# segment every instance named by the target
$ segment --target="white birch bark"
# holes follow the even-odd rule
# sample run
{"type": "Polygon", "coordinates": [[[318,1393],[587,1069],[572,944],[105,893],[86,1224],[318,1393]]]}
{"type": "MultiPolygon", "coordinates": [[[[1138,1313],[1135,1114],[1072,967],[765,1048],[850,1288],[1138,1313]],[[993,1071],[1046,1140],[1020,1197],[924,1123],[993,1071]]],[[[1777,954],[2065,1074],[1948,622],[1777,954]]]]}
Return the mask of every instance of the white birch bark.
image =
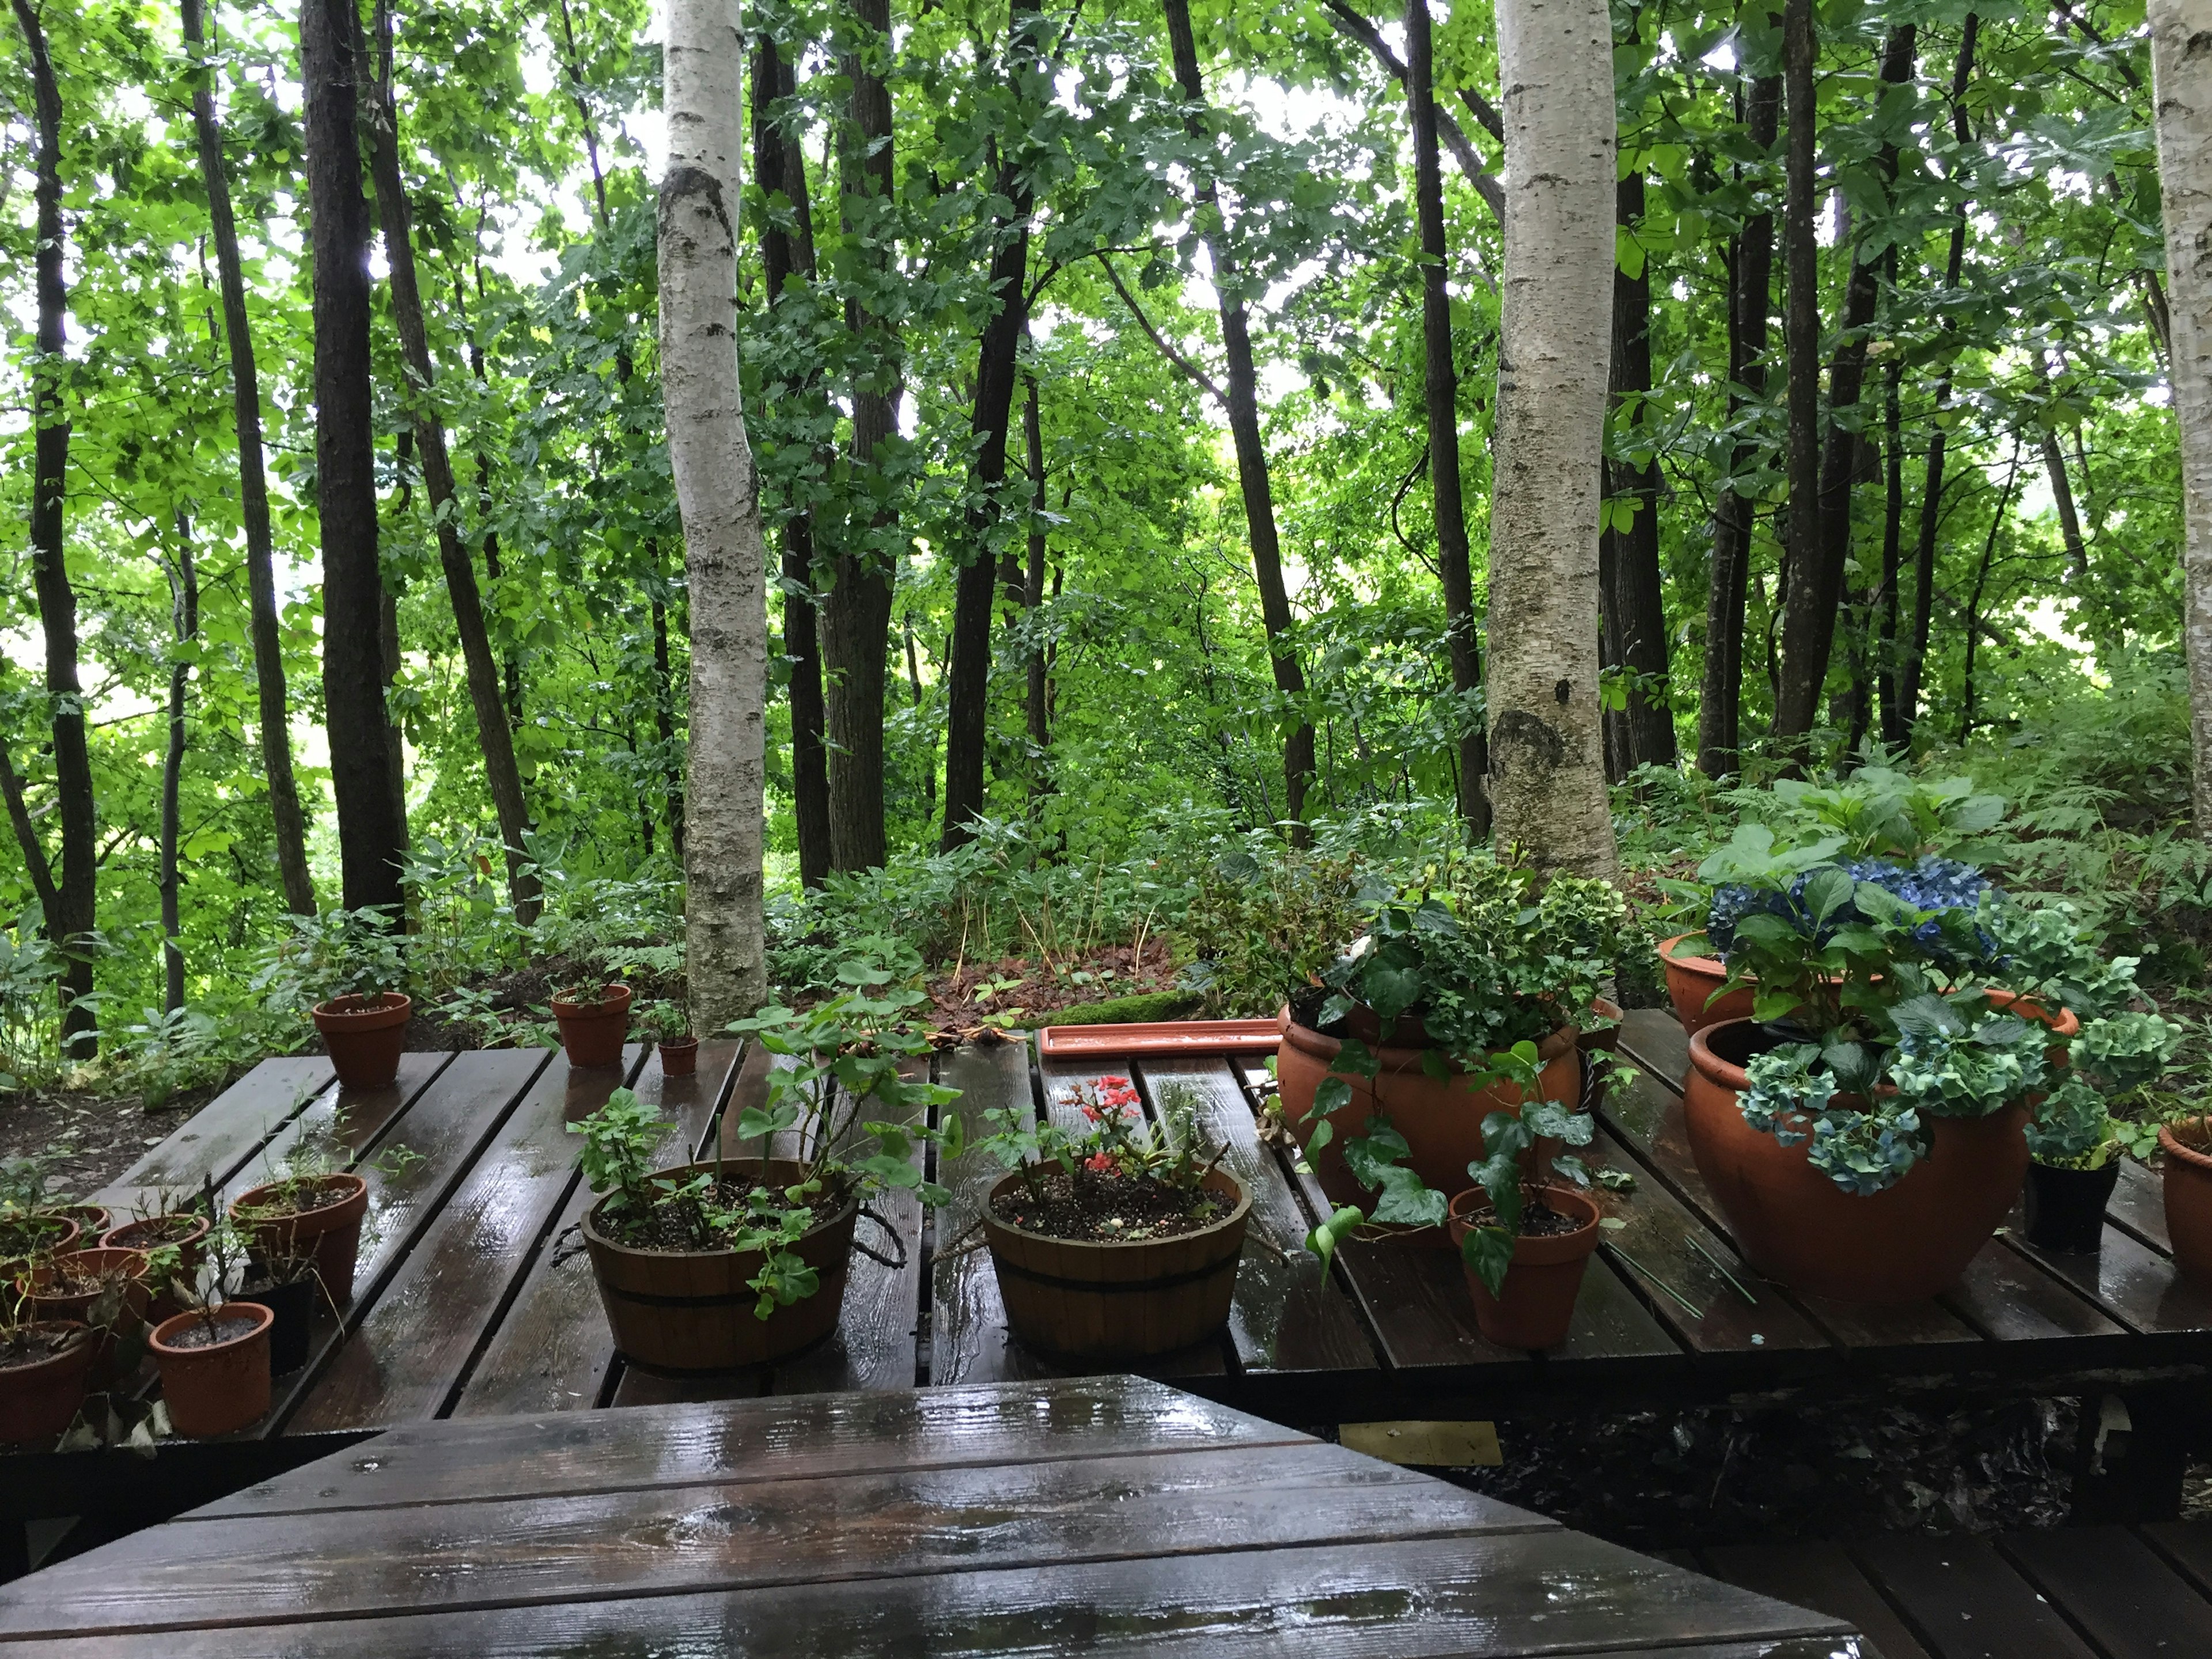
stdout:
{"type": "Polygon", "coordinates": [[[2155,139],[2160,176],[2171,319],[2170,381],[2179,437],[2184,487],[2185,634],[2192,707],[2195,824],[2199,836],[2212,841],[2212,0],[2151,0],[2147,11],[2151,32],[2155,139]]]}
{"type": "Polygon", "coordinates": [[[1602,436],[1608,386],[1615,239],[1616,124],[1610,26],[1606,0],[1497,0],[1505,137],[1504,258],[1490,565],[1488,711],[1498,850],[1539,870],[1614,878],[1619,868],[1603,772],[1598,680],[1599,554],[1602,436]]]}
{"type": "Polygon", "coordinates": [[[687,971],[693,1030],[708,1033],[764,1002],[767,993],[763,923],[763,756],[767,658],[764,541],[754,466],[743,417],[736,342],[736,226],[745,139],[741,89],[744,56],[736,0],[670,0],[664,83],[669,155],[658,197],[661,373],[670,455],[685,541],[691,641],[686,888],[687,971]]]}

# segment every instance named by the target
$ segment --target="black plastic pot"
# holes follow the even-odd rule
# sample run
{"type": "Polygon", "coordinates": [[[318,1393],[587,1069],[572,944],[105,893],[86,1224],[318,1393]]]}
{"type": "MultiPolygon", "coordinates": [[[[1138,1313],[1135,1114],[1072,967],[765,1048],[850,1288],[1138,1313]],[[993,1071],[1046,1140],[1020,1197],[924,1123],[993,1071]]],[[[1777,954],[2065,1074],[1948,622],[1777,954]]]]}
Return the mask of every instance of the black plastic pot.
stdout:
{"type": "Polygon", "coordinates": [[[282,1376],[303,1366],[308,1358],[310,1328],[316,1304],[318,1286],[313,1275],[285,1285],[249,1284],[240,1291],[240,1297],[269,1308],[274,1318],[270,1333],[270,1375],[282,1376]]]}
{"type": "Polygon", "coordinates": [[[2106,1208],[2119,1176],[2119,1162],[2117,1157],[2095,1170],[2075,1170],[2030,1163],[2025,1190],[2025,1208],[2029,1243],[2039,1248],[2059,1252],[2093,1253],[2100,1248],[2106,1208]]]}

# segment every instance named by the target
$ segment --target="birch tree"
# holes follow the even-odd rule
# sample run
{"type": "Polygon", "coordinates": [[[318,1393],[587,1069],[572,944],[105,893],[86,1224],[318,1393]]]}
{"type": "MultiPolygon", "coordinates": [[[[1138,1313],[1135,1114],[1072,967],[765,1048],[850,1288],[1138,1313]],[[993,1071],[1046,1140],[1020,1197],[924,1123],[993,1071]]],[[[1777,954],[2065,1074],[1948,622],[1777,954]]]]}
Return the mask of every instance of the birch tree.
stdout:
{"type": "Polygon", "coordinates": [[[658,194],[661,365],[669,453],[685,541],[692,639],[686,864],[687,973],[693,1026],[714,1030],[766,1000],[763,908],[764,714],[767,674],[766,551],[755,468],[743,417],[737,349],[735,218],[741,198],[743,46],[734,0],[672,0],[664,63],[669,161],[658,194]]]}
{"type": "Polygon", "coordinates": [[[1499,0],[1498,22],[1506,142],[1504,272],[1491,554],[1489,709],[1492,781],[1498,848],[1540,870],[1613,878],[1619,870],[1602,766],[1597,631],[1602,438],[1608,386],[1614,249],[1616,124],[1610,23],[1604,0],[1499,0]]]}
{"type": "Polygon", "coordinates": [[[2153,0],[2148,9],[2151,32],[2155,138],[2160,168],[2169,294],[2172,396],[2179,430],[2185,502],[2185,629],[2192,709],[2195,824],[2199,836],[2212,840],[2212,4],[2206,0],[2153,0]]]}

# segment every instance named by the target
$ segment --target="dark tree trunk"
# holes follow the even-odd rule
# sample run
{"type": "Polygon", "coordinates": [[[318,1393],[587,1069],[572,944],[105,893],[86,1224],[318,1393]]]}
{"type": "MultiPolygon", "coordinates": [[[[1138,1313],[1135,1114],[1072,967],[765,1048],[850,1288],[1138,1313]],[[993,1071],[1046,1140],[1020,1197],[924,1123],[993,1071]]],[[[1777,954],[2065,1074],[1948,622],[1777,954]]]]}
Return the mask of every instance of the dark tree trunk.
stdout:
{"type": "MultiPolygon", "coordinates": [[[[1814,64],[1817,50],[1813,0],[1786,0],[1784,13],[1784,90],[1788,129],[1784,224],[1788,509],[1784,564],[1791,592],[1786,605],[1792,614],[1806,601],[1798,594],[1820,560],[1820,524],[1815,506],[1820,482],[1820,331],[1817,248],[1814,232],[1817,139],[1814,64]]],[[[1817,678],[1806,689],[1802,660],[1790,656],[1782,665],[1772,730],[1783,738],[1810,730],[1820,687],[1817,678]]],[[[1785,647],[1792,641],[1785,620],[1785,647]]]]}
{"type": "MultiPolygon", "coordinates": [[[[31,62],[36,131],[34,199],[38,240],[35,264],[37,362],[33,370],[33,465],[28,526],[33,589],[44,636],[46,677],[60,824],[61,876],[40,890],[53,895],[43,915],[45,931],[64,960],[59,988],[64,1047],[73,1058],[89,1058],[96,1048],[96,1020],[87,998],[94,988],[89,939],[95,925],[97,865],[95,805],[79,672],[76,600],[65,562],[64,508],[71,429],[62,395],[67,289],[59,149],[63,106],[40,16],[27,0],[13,0],[13,9],[25,36],[31,62]]],[[[34,834],[25,849],[27,862],[46,866],[46,855],[34,834]]]]}
{"type": "Polygon", "coordinates": [[[1052,792],[1048,667],[1045,650],[1033,632],[1044,600],[1048,544],[1044,524],[1047,475],[1038,388],[1033,377],[1026,380],[1024,421],[1027,474],[1030,487],[1030,511],[1022,598],[1024,612],[1033,630],[1026,662],[1024,710],[1026,732],[1030,751],[1030,792],[1032,807],[1052,792]]]}
{"type": "MultiPolygon", "coordinates": [[[[1830,421],[1819,469],[1817,510],[1801,528],[1796,486],[1803,482],[1798,450],[1799,359],[1793,334],[1791,369],[1792,467],[1791,589],[1783,627],[1783,678],[1774,733],[1800,751],[1817,718],[1819,700],[1830,660],[1851,538],[1851,494],[1858,466],[1858,435],[1842,416],[1859,402],[1867,354],[1866,328],[1873,319],[1880,290],[1879,264],[1855,256],[1846,284],[1841,334],[1829,375],[1830,421]]],[[[1886,87],[1904,84],[1913,74],[1916,26],[1908,24],[1891,31],[1884,48],[1880,79],[1886,87]]],[[[1817,304],[1817,295],[1796,293],[1797,270],[1793,262],[1790,301],[1791,322],[1798,323],[1801,303],[1817,304]]],[[[1884,146],[1876,166],[1886,185],[1895,179],[1897,155],[1894,146],[1884,146]]],[[[1796,88],[1792,82],[1792,188],[1797,183],[1796,88]]],[[[1810,63],[1806,67],[1807,148],[1812,140],[1810,63]]],[[[1817,350],[1817,313],[1814,309],[1806,373],[1812,374],[1811,353],[1817,350]]],[[[1810,239],[1810,199],[1799,205],[1810,239]]],[[[1808,198],[1811,183],[1808,155],[1805,183],[1808,198]]],[[[1794,44],[1790,74],[1798,73],[1794,44]]],[[[1817,386],[1812,412],[1817,424],[1817,386]]],[[[1792,0],[1793,14],[1803,0],[1792,0]]]]}
{"type": "MultiPolygon", "coordinates": [[[[1303,843],[1306,796],[1315,764],[1315,732],[1301,711],[1306,690],[1301,664],[1289,637],[1293,623],[1283,574],[1268,465],[1258,416],[1255,359],[1231,230],[1210,173],[1197,185],[1197,218],[1205,236],[1218,291],[1227,372],[1226,402],[1274,683],[1286,708],[1284,752],[1287,817],[1293,842],[1303,843]]],[[[1198,110],[1205,97],[1187,0],[1163,0],[1177,82],[1187,105],[1186,123],[1192,137],[1202,143],[1212,142],[1198,110]]]]}
{"type": "Polygon", "coordinates": [[[1976,714],[1977,688],[1976,684],[1977,649],[1981,625],[1981,608],[1996,542],[2003,527],[2020,471],[2020,444],[2016,436],[2008,474],[1994,513],[1976,572],[1965,616],[1965,653],[1962,676],[1961,711],[1958,742],[1963,745],[1969,738],[1977,723],[1976,714]]]}
{"type": "Polygon", "coordinates": [[[1903,445],[1901,424],[1901,363],[1893,357],[1886,368],[1884,404],[1886,448],[1884,528],[1876,672],[1882,744],[1890,750],[1900,750],[1909,743],[1910,726],[1899,698],[1900,665],[1898,659],[1904,501],[1903,445]]]}
{"type": "MultiPolygon", "coordinates": [[[[1754,523],[1754,503],[1730,486],[1721,492],[1715,514],[1699,729],[1698,769],[1711,778],[1738,770],[1747,591],[1754,523]]],[[[1731,421],[1741,418],[1747,405],[1765,398],[1774,240],[1774,215],[1766,211],[1749,217],[1735,241],[1729,320],[1731,421]]],[[[1746,112],[1747,137],[1765,154],[1771,154],[1779,133],[1782,76],[1764,76],[1752,82],[1746,112]]],[[[1735,444],[1730,462],[1731,477],[1751,465],[1756,446],[1746,439],[1735,444]]]]}
{"type": "MultiPolygon", "coordinates": [[[[181,774],[187,745],[186,711],[191,664],[181,657],[171,668],[167,708],[167,741],[162,775],[159,842],[159,894],[164,943],[165,1012],[176,1012],[185,1005],[185,962],[180,940],[179,804],[181,774]]],[[[198,585],[188,520],[181,512],[177,514],[178,551],[168,574],[172,592],[173,634],[180,647],[189,646],[198,635],[198,585]]]]}
{"type": "MultiPolygon", "coordinates": [[[[1606,495],[1636,504],[1628,526],[1607,530],[1601,538],[1601,601],[1608,663],[1624,672],[1628,680],[1627,707],[1605,719],[1619,728],[1618,744],[1624,771],[1645,764],[1674,766],[1678,751],[1667,691],[1669,667],[1658,526],[1659,469],[1656,459],[1641,466],[1607,462],[1606,495]]],[[[1653,377],[1650,337],[1650,288],[1648,265],[1632,278],[1616,268],[1613,294],[1612,392],[1616,401],[1630,401],[1629,431],[1641,431],[1653,377]]],[[[1644,210],[1645,183],[1639,171],[1618,182],[1616,216],[1624,228],[1641,223],[1644,210]]]]}
{"type": "Polygon", "coordinates": [[[1482,682],[1479,622],[1475,616],[1458,442],[1455,369],[1448,280],[1448,253],[1433,80],[1432,27],[1426,0],[1407,0],[1407,92],[1413,139],[1416,208],[1422,249],[1425,410],[1439,570],[1449,635],[1451,678],[1462,731],[1456,751],[1458,807],[1469,840],[1479,843],[1490,838],[1491,813],[1486,783],[1489,768],[1486,723],[1480,705],[1482,682]]]}
{"type": "MultiPolygon", "coordinates": [[[[819,888],[831,866],[830,821],[822,670],[814,590],[813,521],[811,509],[792,511],[783,526],[781,562],[783,650],[789,661],[788,698],[792,720],[794,812],[802,885],[819,888]]],[[[816,274],[805,161],[796,137],[775,121],[776,102],[796,93],[794,71],[782,61],[775,36],[763,27],[759,33],[753,65],[753,130],[756,177],[764,198],[781,194],[790,203],[796,236],[772,220],[763,225],[762,242],[764,284],[771,307],[784,303],[786,286],[794,275],[811,286],[816,274]]],[[[805,392],[811,401],[819,397],[819,388],[810,382],[805,392]]]]}
{"type": "Polygon", "coordinates": [[[2066,578],[2069,584],[2078,585],[2087,580],[2088,574],[2085,540],[2063,455],[2055,431],[2046,427],[2041,434],[2040,451],[2058,516],[2066,556],[2066,578]]]}
{"type": "MultiPolygon", "coordinates": [[[[888,531],[896,517],[886,509],[872,526],[853,523],[859,547],[839,547],[830,562],[830,584],[820,607],[821,652],[825,678],[831,864],[842,871],[881,866],[886,852],[884,791],[884,700],[894,568],[869,532],[888,531]]],[[[891,102],[880,68],[892,50],[889,0],[854,0],[854,17],[869,37],[867,52],[841,58],[841,71],[851,82],[850,126],[845,137],[842,216],[847,235],[860,240],[863,259],[887,259],[888,251],[870,247],[873,213],[866,204],[889,202],[894,189],[891,102]]],[[[847,325],[858,338],[862,360],[852,394],[852,456],[856,470],[866,475],[895,432],[899,372],[896,327],[853,299],[847,303],[847,325]]]]}
{"type": "Polygon", "coordinates": [[[409,385],[403,402],[420,454],[442,571],[457,629],[489,787],[501,829],[514,917],[525,927],[535,922],[542,905],[540,884],[525,842],[531,823],[503,698],[500,670],[487,629],[473,562],[460,537],[460,506],[441,421],[430,403],[434,380],[411,239],[411,214],[401,173],[392,75],[390,7],[380,3],[377,16],[381,74],[370,117],[371,165],[390,273],[390,295],[409,385]]]}
{"type": "MultiPolygon", "coordinates": [[[[1026,288],[1030,182],[1013,160],[1019,134],[1008,133],[994,191],[1011,209],[994,227],[997,243],[988,280],[994,311],[985,323],[979,343],[970,434],[978,439],[965,557],[957,574],[948,687],[945,785],[940,850],[949,852],[971,839],[985,804],[992,609],[998,584],[997,558],[990,544],[1005,515],[999,495],[1005,480],[1019,346],[1027,331],[1026,288]]],[[[1042,18],[1034,0],[1012,0],[1007,61],[1018,109],[1023,88],[1042,66],[1042,18]]]]}
{"type": "MultiPolygon", "coordinates": [[[[209,203],[231,372],[249,598],[249,628],[258,695],[258,738],[272,817],[273,838],[288,909],[300,915],[314,914],[315,896],[305,848],[305,823],[295,778],[289,738],[288,696],[273,573],[272,538],[264,463],[257,363],[246,303],[240,254],[210,76],[203,64],[193,70],[193,111],[201,173],[209,203]]],[[[183,35],[189,56],[198,57],[205,45],[204,0],[182,0],[183,35]]]]}
{"type": "Polygon", "coordinates": [[[385,700],[384,589],[379,569],[373,441],[368,216],[362,190],[357,123],[358,20],[349,6],[334,0],[302,0],[301,33],[313,264],[317,477],[325,613],[324,690],[345,908],[401,911],[404,897],[399,877],[406,839],[404,809],[393,793],[396,758],[385,700]]]}

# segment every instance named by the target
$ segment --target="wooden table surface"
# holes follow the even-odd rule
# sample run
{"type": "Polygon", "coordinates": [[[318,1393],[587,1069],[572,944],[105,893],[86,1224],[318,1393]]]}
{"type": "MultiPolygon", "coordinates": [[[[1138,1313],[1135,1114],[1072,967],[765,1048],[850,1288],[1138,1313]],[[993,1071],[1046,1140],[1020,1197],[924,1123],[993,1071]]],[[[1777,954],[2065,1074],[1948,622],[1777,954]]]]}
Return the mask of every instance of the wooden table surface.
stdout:
{"type": "Polygon", "coordinates": [[[814,1395],[578,1415],[551,1413],[416,1422],[0,1589],[0,1649],[51,1659],[446,1656],[590,1655],[593,1658],[1045,1653],[1246,1656],[1667,1654],[1680,1659],[1844,1659],[1863,1651],[1847,1625],[1567,1530],[1539,1516],[1141,1378],[1104,1376],[894,1393],[814,1395]]]}

